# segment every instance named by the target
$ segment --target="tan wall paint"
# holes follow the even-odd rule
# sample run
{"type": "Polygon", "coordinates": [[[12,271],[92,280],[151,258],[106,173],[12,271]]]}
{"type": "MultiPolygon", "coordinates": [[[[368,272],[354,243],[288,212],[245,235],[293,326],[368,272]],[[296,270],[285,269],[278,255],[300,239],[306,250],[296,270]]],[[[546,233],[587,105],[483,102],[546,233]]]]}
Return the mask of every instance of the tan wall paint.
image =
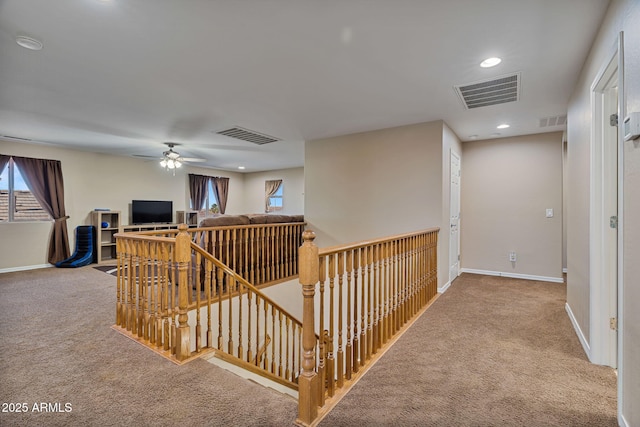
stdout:
{"type": "Polygon", "coordinates": [[[247,213],[261,213],[265,211],[264,201],[265,185],[266,180],[283,179],[283,210],[278,212],[284,214],[304,214],[304,168],[291,168],[287,169],[244,174],[244,205],[247,213]]]}
{"type": "MultiPolygon", "coordinates": [[[[241,174],[218,171],[209,169],[184,167],[177,171],[175,177],[160,168],[157,162],[88,152],[57,148],[46,145],[19,143],[0,140],[0,153],[10,155],[61,160],[65,187],[65,204],[67,215],[71,216],[67,222],[72,252],[74,245],[74,231],[76,226],[91,223],[91,211],[95,208],[107,208],[121,211],[123,224],[129,224],[129,207],[132,199],[172,200],[174,210],[184,210],[188,205],[188,194],[187,173],[194,173],[231,177],[228,206],[228,213],[240,213],[244,210],[243,189],[243,178],[241,174]]],[[[45,265],[51,223],[0,223],[0,269],[7,269],[45,265]]]]}
{"type": "MultiPolygon", "coordinates": [[[[435,226],[443,227],[443,166],[443,121],[437,121],[311,141],[305,144],[305,216],[310,228],[316,232],[318,246],[323,247],[418,230],[435,226]]],[[[448,254],[448,248],[439,243],[439,257],[448,254]]],[[[440,271],[439,276],[440,281],[444,273],[440,271]]]]}
{"type": "MultiPolygon", "coordinates": [[[[613,0],[580,75],[569,103],[568,126],[568,219],[567,223],[568,231],[568,269],[567,302],[588,339],[589,333],[589,197],[589,152],[591,125],[591,86],[599,71],[606,63],[620,31],[624,31],[625,90],[624,99],[626,113],[640,111],[640,3],[636,0],[613,0]]],[[[640,192],[637,187],[640,180],[640,142],[625,142],[624,153],[624,206],[623,219],[624,261],[623,310],[622,325],[623,359],[619,379],[623,384],[622,412],[626,425],[633,426],[640,425],[640,370],[640,311],[637,306],[640,299],[640,288],[637,281],[640,276],[640,226],[636,220],[640,211],[640,192]]]]}
{"type": "Polygon", "coordinates": [[[463,145],[461,240],[463,268],[513,274],[562,279],[562,133],[556,132],[509,138],[466,142],[463,145]],[[514,264],[508,260],[509,251],[516,251],[517,260],[514,264]],[[553,208],[554,218],[545,218],[546,208],[553,208]]]}

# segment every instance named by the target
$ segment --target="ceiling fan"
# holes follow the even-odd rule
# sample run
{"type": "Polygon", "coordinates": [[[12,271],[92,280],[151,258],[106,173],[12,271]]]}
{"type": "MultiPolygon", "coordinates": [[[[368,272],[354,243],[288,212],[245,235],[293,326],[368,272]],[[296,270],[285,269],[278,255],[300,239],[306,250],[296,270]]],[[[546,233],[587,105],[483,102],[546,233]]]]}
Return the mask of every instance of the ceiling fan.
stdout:
{"type": "Polygon", "coordinates": [[[168,171],[170,170],[173,171],[174,176],[175,174],[175,169],[181,167],[183,163],[196,162],[205,162],[207,159],[182,157],[179,153],[173,150],[173,148],[180,144],[168,142],[164,144],[169,147],[169,150],[163,152],[163,156],[160,161],[160,165],[168,171]]]}

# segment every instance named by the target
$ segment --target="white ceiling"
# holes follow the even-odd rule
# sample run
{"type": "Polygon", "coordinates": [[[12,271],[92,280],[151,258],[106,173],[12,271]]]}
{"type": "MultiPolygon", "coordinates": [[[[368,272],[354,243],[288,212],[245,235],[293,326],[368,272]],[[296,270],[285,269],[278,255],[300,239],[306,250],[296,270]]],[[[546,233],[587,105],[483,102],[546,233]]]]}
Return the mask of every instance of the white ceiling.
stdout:
{"type": "Polygon", "coordinates": [[[182,144],[175,149],[184,156],[206,158],[208,167],[230,170],[246,165],[246,172],[303,166],[305,140],[443,119],[464,142],[473,134],[484,140],[496,132],[508,136],[562,130],[564,126],[539,128],[539,118],[565,114],[570,93],[608,5],[608,0],[101,0],[0,0],[0,136],[18,137],[66,147],[114,154],[160,156],[166,141],[182,144]],[[516,72],[521,73],[521,99],[516,102],[466,111],[452,87],[516,72]],[[277,137],[283,141],[260,146],[214,134],[235,125],[277,137]],[[15,44],[17,34],[41,39],[44,49],[32,52],[15,44]],[[504,61],[495,68],[481,69],[478,63],[490,56],[500,56],[504,61]],[[511,128],[497,131],[496,126],[506,121],[511,128]]]}

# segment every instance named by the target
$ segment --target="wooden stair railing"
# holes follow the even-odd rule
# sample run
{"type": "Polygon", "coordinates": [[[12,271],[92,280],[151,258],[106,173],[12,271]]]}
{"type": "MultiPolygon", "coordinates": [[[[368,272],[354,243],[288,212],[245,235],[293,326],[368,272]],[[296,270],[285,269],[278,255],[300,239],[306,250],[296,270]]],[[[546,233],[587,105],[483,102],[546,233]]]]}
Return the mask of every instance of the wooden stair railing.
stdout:
{"type": "Polygon", "coordinates": [[[303,235],[304,242],[300,250],[299,278],[303,294],[303,353],[302,370],[299,380],[299,402],[297,424],[307,426],[318,421],[333,403],[332,398],[355,383],[381,351],[388,346],[413,318],[427,307],[437,294],[437,240],[439,227],[426,230],[351,244],[320,249],[313,243],[315,234],[307,229],[303,235]],[[320,334],[324,339],[316,340],[314,334],[320,334]],[[315,297],[319,302],[314,305],[315,297]]]}
{"type": "Polygon", "coordinates": [[[139,233],[117,234],[118,268],[116,318],[116,328],[177,363],[182,363],[209,353],[296,390],[301,363],[303,324],[248,281],[194,242],[185,225],[181,225],[179,233],[173,237],[162,237],[139,233]]]}

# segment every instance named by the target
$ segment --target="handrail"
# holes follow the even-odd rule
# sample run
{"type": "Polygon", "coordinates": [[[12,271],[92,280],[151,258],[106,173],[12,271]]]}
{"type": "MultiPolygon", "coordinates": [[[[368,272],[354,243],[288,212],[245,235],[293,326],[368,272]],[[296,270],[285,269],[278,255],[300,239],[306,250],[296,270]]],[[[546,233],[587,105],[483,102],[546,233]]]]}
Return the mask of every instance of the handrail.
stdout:
{"type": "Polygon", "coordinates": [[[341,244],[323,248],[319,248],[319,256],[327,256],[346,251],[388,242],[427,233],[437,232],[441,229],[438,227],[429,228],[417,231],[404,233],[395,235],[350,243],[346,244],[341,244]]]}

